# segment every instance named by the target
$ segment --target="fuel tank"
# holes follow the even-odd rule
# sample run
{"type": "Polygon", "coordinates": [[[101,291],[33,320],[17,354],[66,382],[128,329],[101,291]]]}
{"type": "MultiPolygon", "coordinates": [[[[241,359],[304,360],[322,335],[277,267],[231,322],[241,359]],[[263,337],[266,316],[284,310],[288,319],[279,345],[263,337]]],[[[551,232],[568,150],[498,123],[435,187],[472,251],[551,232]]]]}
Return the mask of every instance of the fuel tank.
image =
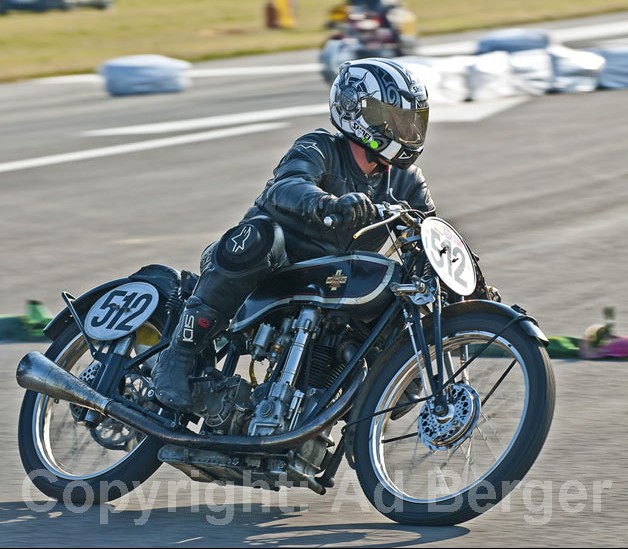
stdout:
{"type": "Polygon", "coordinates": [[[236,314],[229,330],[235,332],[241,331],[268,314],[282,307],[293,305],[315,305],[324,309],[344,310],[366,322],[375,319],[394,298],[389,288],[390,284],[399,281],[401,276],[401,265],[380,254],[369,252],[361,252],[338,256],[327,256],[294,264],[279,270],[267,281],[250,294],[236,314]]]}

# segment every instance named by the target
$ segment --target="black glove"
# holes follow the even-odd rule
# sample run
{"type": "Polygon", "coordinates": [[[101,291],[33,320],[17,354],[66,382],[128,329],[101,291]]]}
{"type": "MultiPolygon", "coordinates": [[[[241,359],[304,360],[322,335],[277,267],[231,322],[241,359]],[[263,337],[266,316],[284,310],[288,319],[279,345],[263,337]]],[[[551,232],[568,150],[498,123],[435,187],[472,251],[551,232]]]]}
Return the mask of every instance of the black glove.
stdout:
{"type": "Polygon", "coordinates": [[[359,192],[353,192],[343,195],[339,198],[327,196],[319,202],[318,214],[322,221],[327,216],[333,217],[335,225],[343,229],[358,229],[371,223],[378,217],[378,212],[375,206],[366,194],[359,192]]]}
{"type": "Polygon", "coordinates": [[[488,299],[492,301],[501,302],[502,298],[501,294],[497,288],[493,286],[489,285],[486,288],[486,292],[488,299]]]}

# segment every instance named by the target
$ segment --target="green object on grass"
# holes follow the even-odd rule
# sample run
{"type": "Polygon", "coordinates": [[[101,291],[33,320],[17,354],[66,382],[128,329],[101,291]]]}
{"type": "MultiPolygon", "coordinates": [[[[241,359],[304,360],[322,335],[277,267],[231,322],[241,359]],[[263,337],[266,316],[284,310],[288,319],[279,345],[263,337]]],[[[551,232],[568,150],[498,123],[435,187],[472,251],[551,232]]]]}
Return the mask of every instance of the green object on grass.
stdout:
{"type": "Polygon", "coordinates": [[[565,336],[548,336],[549,344],[547,348],[548,353],[551,358],[578,358],[580,355],[580,339],[575,337],[565,336]]]}
{"type": "MultiPolygon", "coordinates": [[[[549,342],[547,349],[550,358],[580,358],[580,339],[575,337],[567,336],[548,336],[549,342]]],[[[507,357],[511,355],[497,345],[492,345],[482,352],[483,356],[487,357],[507,357]]],[[[476,353],[484,346],[480,345],[469,345],[469,352],[471,356],[476,353]]]]}
{"type": "Polygon", "coordinates": [[[50,321],[52,317],[43,303],[35,300],[28,300],[26,304],[26,314],[18,316],[0,316],[0,341],[34,341],[47,339],[43,332],[43,330],[50,321]]]}
{"type": "MultiPolygon", "coordinates": [[[[0,341],[35,341],[47,339],[42,331],[51,320],[51,315],[43,303],[35,300],[28,300],[26,304],[26,315],[18,316],[0,316],[0,341]]],[[[552,358],[580,358],[580,338],[565,336],[549,336],[548,354],[552,358]]],[[[482,353],[486,356],[506,356],[504,351],[495,346],[491,346],[482,353]]],[[[469,349],[472,354],[478,351],[480,347],[469,349]]]]}
{"type": "Polygon", "coordinates": [[[36,331],[42,330],[51,321],[51,315],[43,303],[35,300],[28,300],[27,302],[26,315],[24,320],[29,328],[36,331]]]}

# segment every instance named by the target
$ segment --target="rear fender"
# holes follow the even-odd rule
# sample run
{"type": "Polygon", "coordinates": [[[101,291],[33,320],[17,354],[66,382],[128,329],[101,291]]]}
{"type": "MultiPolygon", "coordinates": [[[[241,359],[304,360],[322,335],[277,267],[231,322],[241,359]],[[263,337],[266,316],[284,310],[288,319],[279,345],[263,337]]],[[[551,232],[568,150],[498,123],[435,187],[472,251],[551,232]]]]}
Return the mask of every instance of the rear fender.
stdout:
{"type": "MultiPolygon", "coordinates": [[[[83,316],[100,297],[113,288],[134,281],[141,281],[153,285],[159,292],[160,298],[167,299],[180,282],[180,273],[168,266],[154,264],[143,267],[135,273],[127,277],[106,282],[82,294],[73,301],[73,305],[79,316],[83,316]]],[[[47,337],[53,340],[73,321],[71,311],[66,307],[55,316],[43,330],[47,337]]]]}

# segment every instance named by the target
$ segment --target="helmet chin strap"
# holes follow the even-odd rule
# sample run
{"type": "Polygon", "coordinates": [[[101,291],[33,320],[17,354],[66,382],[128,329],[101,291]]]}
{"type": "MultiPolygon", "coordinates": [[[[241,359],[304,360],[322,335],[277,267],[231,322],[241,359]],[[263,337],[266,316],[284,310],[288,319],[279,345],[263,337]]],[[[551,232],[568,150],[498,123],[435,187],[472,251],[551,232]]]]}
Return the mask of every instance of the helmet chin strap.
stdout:
{"type": "Polygon", "coordinates": [[[370,163],[374,163],[381,164],[381,162],[379,156],[369,147],[363,147],[365,151],[366,160],[370,163]]]}
{"type": "Polygon", "coordinates": [[[372,149],[367,147],[363,147],[365,151],[365,155],[366,159],[369,163],[375,163],[382,168],[386,169],[389,168],[389,165],[383,162],[382,158],[372,149]]]}

